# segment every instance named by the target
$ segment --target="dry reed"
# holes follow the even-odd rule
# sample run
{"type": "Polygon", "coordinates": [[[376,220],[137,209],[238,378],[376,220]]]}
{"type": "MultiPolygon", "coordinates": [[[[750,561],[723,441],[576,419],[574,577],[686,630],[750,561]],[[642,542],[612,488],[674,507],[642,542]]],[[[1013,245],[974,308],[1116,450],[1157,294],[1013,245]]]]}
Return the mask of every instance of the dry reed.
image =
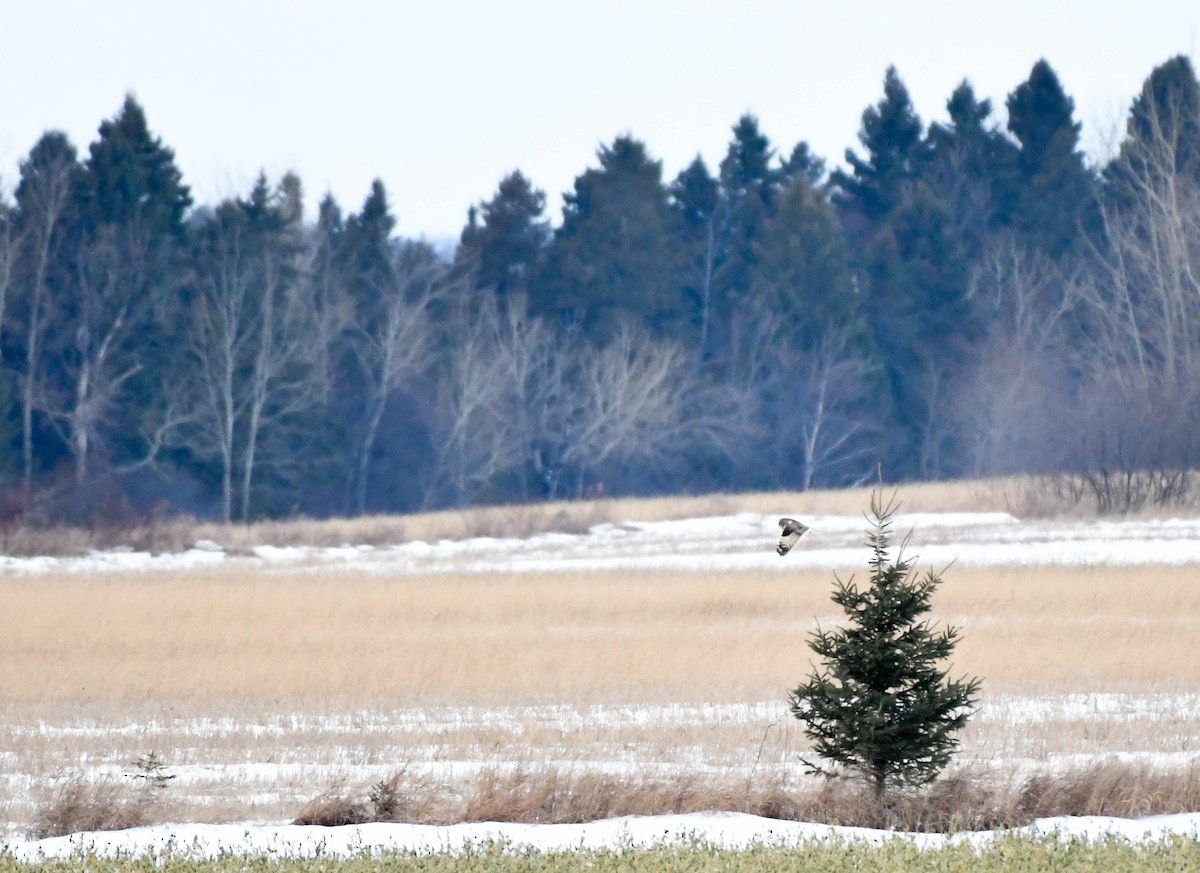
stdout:
{"type": "Polygon", "coordinates": [[[863,781],[845,780],[808,781],[795,787],[776,775],[769,778],[741,780],[687,773],[672,777],[643,774],[616,775],[577,768],[486,768],[465,785],[451,786],[399,772],[374,787],[366,800],[339,782],[304,805],[293,823],[331,826],[372,821],[402,821],[427,824],[485,821],[536,823],[574,823],[634,815],[657,815],[720,811],[740,812],[772,818],[919,832],[943,832],[1013,827],[1044,817],[1097,815],[1129,818],[1200,810],[1200,766],[1171,771],[1142,764],[1107,761],[1061,773],[1042,773],[1014,783],[983,772],[955,771],[920,789],[893,790],[879,799],[863,781]],[[384,787],[391,803],[378,802],[384,787]]]}
{"type": "MultiPolygon", "coordinates": [[[[776,698],[809,669],[805,638],[818,622],[836,622],[827,573],[798,569],[795,573],[695,572],[394,576],[278,571],[237,576],[227,570],[88,576],[61,574],[0,580],[0,601],[7,627],[0,664],[0,697],[8,707],[94,709],[147,705],[197,712],[250,700],[272,700],[285,707],[587,702],[744,701],[776,698]]],[[[1195,690],[1191,665],[1180,657],[1200,634],[1200,567],[952,568],[935,599],[935,616],[963,629],[955,669],[983,677],[990,691],[1195,690]]]]}

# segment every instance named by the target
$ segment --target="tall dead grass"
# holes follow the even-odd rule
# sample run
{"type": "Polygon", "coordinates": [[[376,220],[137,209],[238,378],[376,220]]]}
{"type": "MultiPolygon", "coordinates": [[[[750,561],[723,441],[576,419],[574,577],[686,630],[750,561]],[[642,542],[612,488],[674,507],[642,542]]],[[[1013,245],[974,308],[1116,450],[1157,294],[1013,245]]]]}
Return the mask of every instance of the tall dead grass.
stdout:
{"type": "MultiPolygon", "coordinates": [[[[367,576],[288,570],[232,576],[228,569],[156,574],[51,575],[0,579],[0,609],[6,617],[6,635],[0,646],[0,700],[11,707],[170,705],[185,713],[243,701],[270,700],[291,707],[582,702],[741,701],[777,698],[810,669],[805,639],[817,624],[840,620],[829,599],[830,574],[801,568],[794,572],[624,572],[367,576]]],[[[1200,635],[1200,567],[951,568],[935,600],[935,618],[960,626],[963,636],[954,669],[983,677],[989,691],[1194,690],[1192,666],[1183,655],[1200,635]]]]}
{"type": "Polygon", "coordinates": [[[29,828],[33,838],[40,839],[86,831],[121,830],[159,822],[167,815],[167,809],[151,791],[135,787],[126,782],[111,778],[92,780],[76,775],[50,790],[39,806],[36,817],[29,828]]]}
{"type": "Polygon", "coordinates": [[[582,769],[487,768],[467,784],[453,787],[426,779],[412,780],[405,769],[373,787],[366,799],[339,782],[304,805],[293,823],[331,826],[372,821],[402,821],[426,824],[469,822],[576,823],[633,815],[659,815],[717,811],[738,812],[779,819],[919,832],[945,832],[1013,827],[1047,816],[1105,816],[1132,818],[1200,810],[1200,764],[1173,772],[1143,764],[1108,761],[1062,773],[1036,775],[1015,782],[982,772],[955,771],[920,789],[894,790],[879,799],[864,782],[852,780],[811,780],[797,787],[778,777],[744,780],[692,773],[669,777],[634,773],[620,776],[582,769]],[[389,805],[379,803],[381,795],[394,799],[389,805]]]}

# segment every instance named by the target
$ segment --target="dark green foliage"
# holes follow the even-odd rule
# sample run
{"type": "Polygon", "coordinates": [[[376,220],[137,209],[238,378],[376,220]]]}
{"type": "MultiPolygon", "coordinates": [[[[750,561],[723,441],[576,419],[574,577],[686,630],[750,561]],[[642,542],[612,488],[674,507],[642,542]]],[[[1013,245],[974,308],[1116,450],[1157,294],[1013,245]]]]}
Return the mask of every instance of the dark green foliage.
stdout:
{"type": "Polygon", "coordinates": [[[964,253],[972,259],[979,255],[992,232],[999,226],[1007,192],[1012,188],[1018,149],[991,120],[992,108],[989,100],[978,100],[970,84],[964,81],[952,94],[946,103],[950,124],[934,123],[927,134],[929,164],[923,176],[927,186],[946,207],[954,222],[964,253]]]}
{"type": "Polygon", "coordinates": [[[457,259],[472,260],[478,287],[492,289],[502,298],[527,292],[531,277],[535,274],[551,235],[549,223],[544,216],[546,197],[518,170],[501,180],[497,193],[477,211],[472,208],[468,225],[464,230],[457,259]]]}
{"type": "Polygon", "coordinates": [[[859,297],[855,294],[846,246],[832,207],[812,183],[808,174],[801,172],[778,194],[774,211],[765,220],[754,247],[757,264],[752,280],[753,296],[766,302],[775,316],[784,322],[789,339],[808,347],[816,345],[823,334],[836,333],[853,337],[860,348],[866,338],[859,297]]]}
{"type": "Polygon", "coordinates": [[[173,152],[149,131],[144,111],[132,95],[127,95],[118,116],[101,124],[97,141],[91,145],[85,168],[81,198],[84,213],[91,224],[139,225],[150,235],[162,233],[178,236],[182,233],[184,216],[191,203],[190,191],[182,182],[182,175],[175,165],[173,152]]]}
{"type": "Polygon", "coordinates": [[[695,330],[695,344],[700,358],[707,356],[711,331],[714,282],[726,259],[724,243],[728,227],[728,204],[722,193],[717,179],[712,176],[702,158],[697,156],[676,178],[669,188],[671,208],[675,215],[674,227],[681,247],[681,264],[680,281],[687,303],[689,320],[695,330]]]}
{"type": "Polygon", "coordinates": [[[677,336],[684,321],[684,305],[678,282],[680,254],[662,176],[661,162],[651,159],[643,143],[625,135],[599,150],[599,169],[590,169],[576,179],[573,192],[564,196],[563,221],[547,251],[547,264],[530,297],[536,314],[549,316],[565,327],[596,337],[610,337],[623,322],[646,328],[653,335],[677,336]]]}
{"type": "Polygon", "coordinates": [[[863,158],[848,152],[852,172],[837,171],[832,177],[836,195],[851,244],[869,332],[888,380],[888,416],[894,419],[896,439],[887,449],[890,467],[900,475],[927,478],[954,474],[947,434],[946,384],[962,365],[964,349],[973,333],[968,302],[969,280],[968,239],[956,219],[946,185],[933,187],[934,143],[947,138],[943,130],[932,140],[922,138],[922,124],[894,67],[888,69],[881,102],[864,113],[860,138],[868,153],[863,158]]]}
{"type": "Polygon", "coordinates": [[[757,266],[757,246],[766,223],[773,213],[780,184],[784,181],[784,175],[773,165],[775,154],[768,138],[761,132],[757,119],[751,115],[743,115],[733,127],[733,135],[719,169],[720,196],[723,210],[715,238],[717,268],[713,276],[708,353],[727,369],[736,369],[745,364],[744,334],[754,329],[746,323],[754,298],[751,290],[757,266]]]}
{"type": "Polygon", "coordinates": [[[1107,168],[1106,174],[1113,197],[1119,202],[1133,197],[1137,189],[1152,181],[1176,174],[1192,185],[1200,185],[1200,83],[1189,58],[1178,55],[1154,69],[1132,104],[1127,122],[1126,136],[1117,159],[1107,168]]]}
{"type": "Polygon", "coordinates": [[[863,112],[859,140],[866,152],[863,157],[848,149],[845,156],[851,172],[836,170],[831,179],[838,192],[837,201],[860,222],[871,224],[885,217],[900,205],[923,163],[922,133],[923,125],[914,108],[908,92],[894,67],[889,67],[885,77],[883,99],[863,112]]]}
{"type": "Polygon", "coordinates": [[[867,543],[872,552],[869,583],[864,587],[837,579],[832,600],[846,612],[846,625],[831,631],[820,629],[813,634],[809,645],[822,662],[810,680],[790,692],[792,714],[801,721],[821,763],[805,761],[812,772],[826,775],[855,774],[867,780],[876,796],[881,798],[889,785],[921,785],[933,780],[946,766],[959,743],[954,734],[965,725],[975,706],[979,680],[950,680],[944,663],[960,640],[956,627],[937,629],[924,616],[930,611],[932,595],[943,580],[932,569],[918,579],[901,548],[894,558],[891,553],[893,515],[898,507],[894,497],[885,504],[878,492],[872,496],[867,543]]]}
{"type": "Polygon", "coordinates": [[[1040,60],[1034,66],[1028,79],[1007,98],[1008,128],[1020,145],[1016,168],[1015,190],[1011,193],[1007,221],[1032,245],[1054,256],[1060,256],[1079,244],[1085,235],[1098,233],[1099,217],[1094,178],[1085,165],[1079,146],[1080,124],[1073,119],[1074,102],[1065,92],[1056,74],[1046,61],[1040,60]]]}

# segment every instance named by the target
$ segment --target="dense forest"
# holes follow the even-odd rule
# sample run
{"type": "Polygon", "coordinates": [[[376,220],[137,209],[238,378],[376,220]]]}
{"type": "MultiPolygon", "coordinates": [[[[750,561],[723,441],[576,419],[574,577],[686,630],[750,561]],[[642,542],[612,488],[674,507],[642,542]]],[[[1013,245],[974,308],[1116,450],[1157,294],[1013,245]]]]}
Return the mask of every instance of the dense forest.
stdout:
{"type": "Polygon", "coordinates": [[[392,203],[377,181],[354,212],[326,196],[308,221],[301,178],[260,179],[242,196],[215,204],[195,204],[167,146],[151,132],[144,110],[131,95],[82,155],[62,132],[47,131],[19,164],[19,179],[0,199],[0,508],[4,520],[99,522],[181,512],[222,519],[396,511],[476,503],[638,493],[819,487],[861,482],[880,467],[892,481],[1023,472],[1185,470],[1200,457],[1200,93],[1192,63],[1180,55],[1153,70],[1131,105],[1123,134],[1102,164],[1082,155],[1072,99],[1044,60],[1007,96],[1003,116],[964,81],[947,99],[948,122],[923,124],[897,71],[887,70],[880,100],[863,111],[858,147],[833,171],[803,143],[780,150],[749,115],[738,119],[718,167],[697,159],[671,180],[642,141],[618,136],[564,195],[560,224],[547,218],[547,195],[516,171],[470,213],[453,254],[395,235],[392,203]]]}

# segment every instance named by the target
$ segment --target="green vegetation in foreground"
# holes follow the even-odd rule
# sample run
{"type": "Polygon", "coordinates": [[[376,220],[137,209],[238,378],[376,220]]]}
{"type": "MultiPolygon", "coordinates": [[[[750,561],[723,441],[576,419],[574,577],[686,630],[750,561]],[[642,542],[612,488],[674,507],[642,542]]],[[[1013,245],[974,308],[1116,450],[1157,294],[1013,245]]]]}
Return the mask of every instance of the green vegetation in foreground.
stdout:
{"type": "Polygon", "coordinates": [[[555,873],[621,871],[748,871],[801,871],[885,873],[919,870],[935,873],[1006,871],[1151,871],[1179,871],[1200,869],[1200,842],[1193,838],[1178,837],[1145,843],[1131,843],[1114,837],[1094,842],[1078,839],[1003,837],[979,850],[963,844],[923,850],[907,840],[896,840],[877,847],[861,843],[815,843],[793,848],[755,848],[743,851],[716,849],[700,845],[607,851],[540,852],[489,846],[457,854],[423,855],[396,853],[350,858],[281,859],[266,854],[250,856],[230,855],[214,860],[191,860],[175,857],[164,860],[80,857],[26,864],[0,854],[0,873],[27,871],[74,871],[85,868],[91,873],[142,871],[158,873],[218,873],[265,870],[275,873],[367,873],[371,871],[457,871],[513,871],[517,873],[555,873]]]}

